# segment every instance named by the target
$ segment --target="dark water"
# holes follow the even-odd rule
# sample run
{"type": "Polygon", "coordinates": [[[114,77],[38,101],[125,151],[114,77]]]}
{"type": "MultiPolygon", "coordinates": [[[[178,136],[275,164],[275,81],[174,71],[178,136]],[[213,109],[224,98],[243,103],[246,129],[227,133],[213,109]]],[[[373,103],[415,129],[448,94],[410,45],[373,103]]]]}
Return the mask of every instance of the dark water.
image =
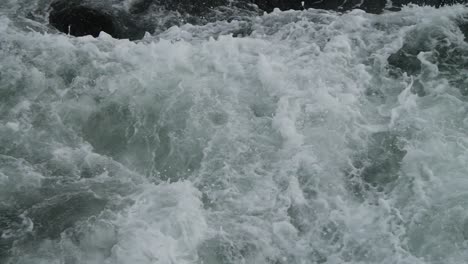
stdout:
{"type": "Polygon", "coordinates": [[[152,5],[136,10],[133,1],[102,1],[92,3],[127,27],[117,33],[140,40],[116,39],[102,32],[97,38],[67,36],[48,25],[49,1],[4,0],[0,4],[0,263],[69,264],[197,263],[201,264],[240,263],[296,264],[313,263],[428,263],[461,264],[468,260],[468,44],[465,37],[468,8],[460,5],[438,8],[413,6],[377,15],[358,10],[342,13],[314,9],[263,14],[253,6],[235,3],[210,9],[202,15],[192,16],[152,5]]]}

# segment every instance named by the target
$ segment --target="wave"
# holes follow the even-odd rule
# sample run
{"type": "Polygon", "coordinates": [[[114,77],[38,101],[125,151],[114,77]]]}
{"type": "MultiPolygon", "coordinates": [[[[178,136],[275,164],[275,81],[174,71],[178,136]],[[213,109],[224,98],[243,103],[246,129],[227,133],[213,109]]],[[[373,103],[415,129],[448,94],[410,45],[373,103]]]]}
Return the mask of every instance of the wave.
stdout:
{"type": "Polygon", "coordinates": [[[468,220],[466,197],[468,148],[468,103],[467,80],[468,44],[466,40],[468,9],[465,5],[426,6],[404,5],[397,13],[388,9],[376,15],[359,9],[345,11],[314,9],[264,12],[249,2],[207,7],[202,15],[162,6],[159,2],[93,1],[67,5],[82,8],[84,14],[103,19],[98,34],[76,36],[55,29],[50,0],[0,2],[0,263],[206,263],[425,263],[465,263],[468,220]]]}

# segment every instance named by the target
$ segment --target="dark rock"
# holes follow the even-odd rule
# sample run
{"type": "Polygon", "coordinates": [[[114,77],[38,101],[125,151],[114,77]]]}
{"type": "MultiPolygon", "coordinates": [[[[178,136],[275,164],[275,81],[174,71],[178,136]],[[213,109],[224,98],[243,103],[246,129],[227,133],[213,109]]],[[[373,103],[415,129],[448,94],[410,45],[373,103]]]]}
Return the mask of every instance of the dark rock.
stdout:
{"type": "Polygon", "coordinates": [[[409,75],[413,75],[419,73],[421,70],[421,63],[417,56],[419,52],[408,52],[403,49],[402,49],[397,52],[389,56],[388,61],[389,65],[394,66],[392,67],[398,68],[405,72],[409,75]]]}
{"type": "Polygon", "coordinates": [[[261,9],[267,12],[271,12],[274,10],[273,9],[277,8],[281,10],[291,10],[289,9],[296,10],[300,10],[304,9],[301,3],[301,1],[293,0],[255,0],[254,3],[261,9]]]}
{"type": "Polygon", "coordinates": [[[83,6],[77,5],[73,5],[71,6],[64,4],[66,2],[57,2],[52,5],[52,11],[50,12],[49,19],[50,24],[62,32],[75,36],[82,36],[91,35],[96,38],[102,30],[114,37],[118,37],[116,26],[111,15],[104,12],[83,6]]]}
{"type": "Polygon", "coordinates": [[[200,1],[186,0],[170,0],[172,1],[164,0],[139,0],[134,2],[130,8],[130,12],[134,14],[142,13],[150,9],[152,5],[165,8],[165,9],[193,15],[201,15],[205,13],[209,10],[215,7],[225,5],[229,2],[226,0],[204,0],[200,1]]]}
{"type": "Polygon", "coordinates": [[[127,38],[131,40],[140,39],[144,36],[145,30],[138,26],[127,16],[120,10],[115,10],[103,8],[96,6],[88,6],[79,1],[74,1],[60,0],[52,3],[49,15],[49,23],[54,27],[60,31],[77,37],[89,35],[95,37],[99,36],[100,32],[105,32],[115,38],[127,38]]]}

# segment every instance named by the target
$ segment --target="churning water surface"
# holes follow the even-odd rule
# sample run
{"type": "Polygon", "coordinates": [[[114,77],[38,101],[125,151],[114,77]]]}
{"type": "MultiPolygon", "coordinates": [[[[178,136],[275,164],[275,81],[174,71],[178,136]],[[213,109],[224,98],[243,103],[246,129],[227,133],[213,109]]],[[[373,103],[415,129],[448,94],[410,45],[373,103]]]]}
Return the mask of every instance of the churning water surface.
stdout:
{"type": "Polygon", "coordinates": [[[236,19],[211,21],[207,24],[181,24],[134,41],[115,39],[103,32],[98,38],[66,36],[48,27],[45,21],[47,1],[3,0],[0,4],[0,262],[11,264],[170,264],[253,264],[363,263],[462,264],[468,261],[468,45],[462,30],[468,19],[468,8],[461,5],[439,8],[410,6],[398,11],[375,15],[356,10],[344,13],[316,10],[274,12],[260,16],[242,12],[236,19]]]}

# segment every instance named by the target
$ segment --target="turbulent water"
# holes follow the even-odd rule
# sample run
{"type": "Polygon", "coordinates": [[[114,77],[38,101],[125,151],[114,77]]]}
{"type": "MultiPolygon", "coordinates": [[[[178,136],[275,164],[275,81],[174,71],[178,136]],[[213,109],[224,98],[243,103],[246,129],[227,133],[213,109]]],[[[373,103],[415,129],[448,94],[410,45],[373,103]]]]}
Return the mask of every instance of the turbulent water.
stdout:
{"type": "MultiPolygon", "coordinates": [[[[138,41],[117,40],[102,32],[98,38],[67,36],[47,26],[48,0],[3,0],[0,4],[0,262],[11,264],[147,264],[224,264],[389,263],[426,264],[432,263],[461,264],[468,260],[468,44],[461,29],[467,24],[468,8],[461,5],[440,8],[409,6],[399,11],[373,15],[359,10],[343,13],[322,10],[288,11],[261,15],[227,8],[228,20],[219,11],[214,19],[157,30],[138,41]]],[[[147,13],[144,18],[150,26],[168,17],[147,13]]],[[[113,6],[125,10],[127,1],[113,6]]]]}

